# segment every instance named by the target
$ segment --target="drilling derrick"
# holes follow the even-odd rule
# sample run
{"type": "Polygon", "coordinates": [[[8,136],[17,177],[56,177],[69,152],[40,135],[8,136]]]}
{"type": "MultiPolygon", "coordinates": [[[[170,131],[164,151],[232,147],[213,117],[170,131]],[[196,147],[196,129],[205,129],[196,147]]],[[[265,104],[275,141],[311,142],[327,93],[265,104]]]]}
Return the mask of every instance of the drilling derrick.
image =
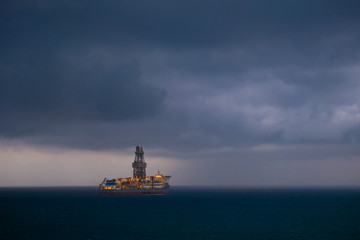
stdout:
{"type": "Polygon", "coordinates": [[[141,146],[136,146],[135,157],[134,161],[132,165],[133,169],[133,178],[141,178],[146,177],[146,163],[144,159],[144,152],[141,146]]]}

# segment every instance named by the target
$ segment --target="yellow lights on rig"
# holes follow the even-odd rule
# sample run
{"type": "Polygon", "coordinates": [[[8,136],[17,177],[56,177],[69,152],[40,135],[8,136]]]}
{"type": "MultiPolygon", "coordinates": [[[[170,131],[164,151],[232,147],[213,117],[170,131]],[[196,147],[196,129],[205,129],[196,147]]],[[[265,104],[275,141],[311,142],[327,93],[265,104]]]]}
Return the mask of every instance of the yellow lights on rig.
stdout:
{"type": "Polygon", "coordinates": [[[159,169],[158,172],[155,176],[155,178],[160,179],[164,178],[165,177],[161,174],[160,173],[159,169]]]}
{"type": "Polygon", "coordinates": [[[126,189],[145,189],[162,188],[169,185],[168,181],[169,181],[170,176],[165,176],[163,175],[158,171],[157,175],[151,176],[138,177],[118,178],[110,180],[104,180],[104,181],[99,188],[107,190],[126,189]]]}

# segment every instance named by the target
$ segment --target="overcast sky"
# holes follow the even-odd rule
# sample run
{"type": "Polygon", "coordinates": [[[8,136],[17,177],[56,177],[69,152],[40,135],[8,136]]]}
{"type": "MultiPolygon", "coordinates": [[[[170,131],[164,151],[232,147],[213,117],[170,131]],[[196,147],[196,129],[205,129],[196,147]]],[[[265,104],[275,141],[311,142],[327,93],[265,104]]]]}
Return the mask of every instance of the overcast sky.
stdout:
{"type": "Polygon", "coordinates": [[[132,175],[131,165],[136,144],[142,144],[150,175],[159,169],[172,176],[172,185],[360,185],[360,1],[278,1],[274,0],[262,1],[167,1],[47,1],[43,0],[23,1],[8,0],[0,4],[0,186],[63,185],[96,185],[105,177],[123,177],[132,175]]]}

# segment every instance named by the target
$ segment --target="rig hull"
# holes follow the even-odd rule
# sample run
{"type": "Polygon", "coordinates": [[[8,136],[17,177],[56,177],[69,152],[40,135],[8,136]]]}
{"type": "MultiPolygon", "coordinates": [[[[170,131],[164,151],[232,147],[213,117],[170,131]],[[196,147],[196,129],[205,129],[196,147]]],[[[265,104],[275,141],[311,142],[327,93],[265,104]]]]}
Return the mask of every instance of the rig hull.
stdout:
{"type": "Polygon", "coordinates": [[[141,188],[137,189],[100,189],[99,191],[99,195],[165,195],[169,192],[168,191],[169,186],[157,189],[145,189],[141,188]]]}
{"type": "Polygon", "coordinates": [[[165,195],[169,192],[165,191],[143,191],[145,190],[139,191],[116,191],[102,190],[104,191],[99,191],[99,195],[104,195],[102,196],[111,195],[165,195]]]}

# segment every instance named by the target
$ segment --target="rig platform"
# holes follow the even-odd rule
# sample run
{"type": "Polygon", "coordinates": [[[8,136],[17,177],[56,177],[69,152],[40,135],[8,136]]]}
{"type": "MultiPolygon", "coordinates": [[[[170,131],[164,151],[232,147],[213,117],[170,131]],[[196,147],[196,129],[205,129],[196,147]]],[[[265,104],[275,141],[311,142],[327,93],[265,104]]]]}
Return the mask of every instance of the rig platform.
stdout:
{"type": "Polygon", "coordinates": [[[146,167],[147,165],[144,158],[144,152],[142,146],[136,146],[135,157],[133,164],[132,162],[133,172],[133,177],[110,179],[105,178],[99,186],[99,194],[102,195],[163,195],[167,194],[169,187],[169,180],[172,176],[166,176],[162,175],[159,171],[155,176],[146,176],[146,167]]]}

